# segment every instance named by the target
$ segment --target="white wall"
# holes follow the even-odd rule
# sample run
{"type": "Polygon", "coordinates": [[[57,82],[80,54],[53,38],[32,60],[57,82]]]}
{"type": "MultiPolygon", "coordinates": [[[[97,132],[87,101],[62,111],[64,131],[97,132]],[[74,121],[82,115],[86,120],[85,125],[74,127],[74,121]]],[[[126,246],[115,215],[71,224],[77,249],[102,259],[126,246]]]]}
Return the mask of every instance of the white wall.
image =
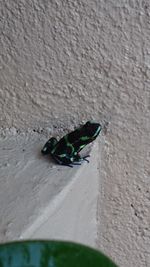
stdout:
{"type": "Polygon", "coordinates": [[[46,0],[18,1],[4,0],[1,4],[1,43],[0,58],[1,62],[0,79],[0,106],[1,120],[0,124],[3,128],[12,126],[22,129],[44,127],[48,125],[69,127],[92,117],[99,121],[109,121],[109,126],[104,138],[105,144],[103,144],[101,173],[101,197],[99,201],[99,232],[98,247],[103,249],[107,254],[113,257],[120,266],[148,266],[150,262],[149,248],[150,244],[149,232],[150,226],[149,212],[150,186],[149,152],[150,142],[150,50],[150,6],[149,1],[133,0],[112,1],[98,0],[77,0],[63,1],[58,0],[50,1],[46,0]]]}

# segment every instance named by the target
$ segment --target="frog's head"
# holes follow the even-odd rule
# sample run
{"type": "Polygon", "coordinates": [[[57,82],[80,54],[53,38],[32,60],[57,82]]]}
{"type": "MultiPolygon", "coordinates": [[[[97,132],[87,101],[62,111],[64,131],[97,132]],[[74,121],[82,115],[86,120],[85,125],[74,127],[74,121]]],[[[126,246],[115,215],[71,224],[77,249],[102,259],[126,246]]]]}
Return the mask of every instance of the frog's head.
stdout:
{"type": "Polygon", "coordinates": [[[85,130],[87,136],[92,140],[94,140],[99,134],[102,128],[102,126],[100,124],[93,121],[87,121],[85,125],[83,126],[85,130]]]}

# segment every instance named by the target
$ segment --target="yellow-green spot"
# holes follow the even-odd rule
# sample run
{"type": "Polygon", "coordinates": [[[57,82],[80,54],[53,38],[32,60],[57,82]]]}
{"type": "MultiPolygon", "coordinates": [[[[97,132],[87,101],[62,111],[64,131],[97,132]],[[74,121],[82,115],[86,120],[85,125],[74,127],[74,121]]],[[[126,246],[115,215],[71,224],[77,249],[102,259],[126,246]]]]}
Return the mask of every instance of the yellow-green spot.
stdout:
{"type": "Polygon", "coordinates": [[[84,136],[80,138],[80,140],[85,141],[89,140],[89,137],[88,136],[84,136]]]}

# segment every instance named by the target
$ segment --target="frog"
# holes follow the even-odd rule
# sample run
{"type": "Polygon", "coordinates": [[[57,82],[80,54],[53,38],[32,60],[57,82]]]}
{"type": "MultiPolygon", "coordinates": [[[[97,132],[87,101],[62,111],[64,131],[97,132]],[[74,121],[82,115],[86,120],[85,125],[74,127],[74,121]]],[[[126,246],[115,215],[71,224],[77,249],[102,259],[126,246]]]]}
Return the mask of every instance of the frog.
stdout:
{"type": "Polygon", "coordinates": [[[51,137],[45,144],[40,152],[44,155],[51,155],[52,158],[59,164],[67,166],[72,167],[75,165],[82,165],[80,164],[84,161],[90,162],[87,158],[91,155],[87,155],[82,157],[79,153],[82,149],[90,143],[94,141],[102,130],[102,128],[101,124],[93,121],[87,121],[87,122],[79,127],[73,131],[69,133],[64,136],[58,141],[55,137],[51,137]]]}

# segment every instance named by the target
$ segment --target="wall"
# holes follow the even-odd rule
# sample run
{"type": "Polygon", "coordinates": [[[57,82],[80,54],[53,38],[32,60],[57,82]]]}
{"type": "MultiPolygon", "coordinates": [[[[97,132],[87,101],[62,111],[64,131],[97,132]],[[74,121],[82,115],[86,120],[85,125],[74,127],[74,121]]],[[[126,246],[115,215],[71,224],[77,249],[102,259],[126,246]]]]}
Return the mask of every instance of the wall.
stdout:
{"type": "Polygon", "coordinates": [[[150,5],[148,0],[124,0],[120,1],[90,0],[69,1],[51,0],[32,0],[27,1],[23,0],[17,1],[4,0],[1,4],[1,45],[0,106],[1,119],[0,126],[4,128],[12,126],[21,129],[44,127],[51,125],[59,126],[63,125],[67,128],[87,119],[92,118],[104,122],[109,122],[109,127],[104,129],[105,135],[102,139],[101,145],[102,153],[102,162],[100,174],[101,181],[98,219],[99,217],[99,234],[98,247],[103,249],[107,254],[113,257],[120,266],[148,266],[150,262],[149,248],[150,244],[149,222],[150,200],[149,182],[150,174],[150,156],[149,152],[150,140],[149,134],[150,128],[150,51],[149,47],[150,37],[150,5]]]}

